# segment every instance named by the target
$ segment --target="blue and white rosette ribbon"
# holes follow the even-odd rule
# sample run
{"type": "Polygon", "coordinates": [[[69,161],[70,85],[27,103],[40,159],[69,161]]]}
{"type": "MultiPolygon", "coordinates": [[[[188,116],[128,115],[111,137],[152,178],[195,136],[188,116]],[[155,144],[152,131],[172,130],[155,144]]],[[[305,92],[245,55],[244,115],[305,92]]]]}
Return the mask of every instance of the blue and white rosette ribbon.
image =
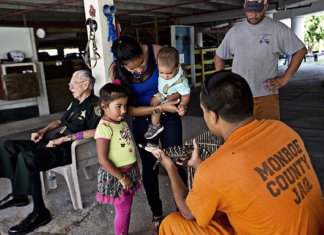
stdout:
{"type": "Polygon", "coordinates": [[[104,15],[107,17],[108,25],[108,41],[112,40],[113,41],[117,39],[117,36],[114,24],[113,23],[113,17],[117,10],[115,6],[104,5],[103,10],[104,15]]]}

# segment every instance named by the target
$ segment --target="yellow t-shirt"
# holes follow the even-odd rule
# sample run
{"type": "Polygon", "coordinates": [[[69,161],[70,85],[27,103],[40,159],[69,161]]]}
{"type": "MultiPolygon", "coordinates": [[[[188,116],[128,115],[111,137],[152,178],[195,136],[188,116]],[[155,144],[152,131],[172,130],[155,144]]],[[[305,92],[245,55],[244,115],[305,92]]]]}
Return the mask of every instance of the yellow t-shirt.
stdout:
{"type": "Polygon", "coordinates": [[[223,145],[199,166],[195,175],[192,189],[189,193],[186,202],[197,221],[198,225],[205,227],[215,222],[212,218],[216,211],[221,211],[227,214],[229,220],[237,234],[254,234],[315,235],[324,234],[324,210],[320,185],[303,142],[297,133],[280,121],[270,120],[256,120],[238,129],[232,133],[223,145]]]}
{"type": "Polygon", "coordinates": [[[109,144],[109,148],[108,159],[112,161],[116,167],[120,167],[136,162],[135,150],[135,146],[132,137],[131,132],[126,122],[113,123],[113,122],[106,120],[102,118],[97,126],[95,135],[94,139],[105,139],[110,140],[109,144]]]}

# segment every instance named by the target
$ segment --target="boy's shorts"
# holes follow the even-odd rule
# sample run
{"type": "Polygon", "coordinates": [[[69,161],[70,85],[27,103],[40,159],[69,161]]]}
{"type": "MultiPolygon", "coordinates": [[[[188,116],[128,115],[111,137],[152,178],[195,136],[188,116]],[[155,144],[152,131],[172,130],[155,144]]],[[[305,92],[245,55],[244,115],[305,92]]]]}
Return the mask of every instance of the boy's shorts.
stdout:
{"type": "Polygon", "coordinates": [[[165,96],[161,93],[157,93],[153,96],[159,99],[161,103],[167,102],[166,101],[167,97],[165,96]]]}

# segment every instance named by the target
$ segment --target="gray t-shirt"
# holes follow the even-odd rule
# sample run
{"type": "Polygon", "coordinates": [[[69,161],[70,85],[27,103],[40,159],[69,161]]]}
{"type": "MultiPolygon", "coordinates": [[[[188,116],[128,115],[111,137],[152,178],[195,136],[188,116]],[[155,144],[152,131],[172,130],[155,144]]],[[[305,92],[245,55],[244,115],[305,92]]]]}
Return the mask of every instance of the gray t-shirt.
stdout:
{"type": "Polygon", "coordinates": [[[287,54],[291,55],[304,47],[303,43],[287,26],[282,23],[266,17],[258,24],[254,25],[248,23],[246,19],[242,22],[232,27],[228,32],[216,52],[219,57],[225,60],[234,56],[233,60],[232,69],[233,72],[238,74],[245,78],[250,86],[254,97],[265,96],[275,93],[266,91],[264,87],[264,81],[269,78],[273,78],[277,76],[279,54],[287,54]]]}

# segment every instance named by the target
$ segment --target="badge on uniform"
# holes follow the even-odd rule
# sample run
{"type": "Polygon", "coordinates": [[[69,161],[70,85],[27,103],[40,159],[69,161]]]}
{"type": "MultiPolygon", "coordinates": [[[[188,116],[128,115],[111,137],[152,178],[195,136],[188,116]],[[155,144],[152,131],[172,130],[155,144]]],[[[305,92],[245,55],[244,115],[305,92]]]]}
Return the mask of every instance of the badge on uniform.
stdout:
{"type": "Polygon", "coordinates": [[[63,126],[60,130],[60,132],[59,130],[60,134],[63,134],[67,128],[67,126],[63,126]]]}
{"type": "Polygon", "coordinates": [[[101,117],[102,115],[102,111],[99,105],[94,107],[94,111],[95,115],[101,117]]]}
{"type": "Polygon", "coordinates": [[[86,110],[83,110],[83,112],[82,110],[80,114],[77,118],[80,120],[82,120],[86,118],[86,110]]]}

